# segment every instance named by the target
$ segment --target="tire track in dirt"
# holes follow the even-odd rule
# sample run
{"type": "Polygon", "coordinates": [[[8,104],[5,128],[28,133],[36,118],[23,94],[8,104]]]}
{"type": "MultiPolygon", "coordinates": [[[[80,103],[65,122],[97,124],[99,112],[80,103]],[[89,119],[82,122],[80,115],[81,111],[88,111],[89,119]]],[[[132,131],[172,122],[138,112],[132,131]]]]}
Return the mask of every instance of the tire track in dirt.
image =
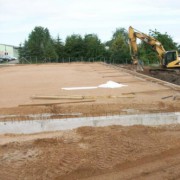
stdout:
{"type": "Polygon", "coordinates": [[[26,145],[26,149],[22,150],[20,148],[21,145],[17,143],[11,143],[4,145],[0,147],[11,147],[12,149],[10,152],[0,151],[0,161],[1,159],[0,168],[1,168],[0,175],[3,179],[7,176],[9,180],[20,179],[24,179],[25,176],[27,180],[28,179],[51,179],[68,174],[77,169],[82,163],[77,156],[73,155],[72,149],[77,149],[78,143],[81,139],[81,136],[79,136],[73,131],[65,131],[65,132],[57,134],[57,133],[53,134],[56,136],[49,138],[31,139],[25,142],[20,142],[26,145]],[[29,144],[33,144],[30,146],[39,148],[39,152],[34,153],[35,155],[31,152],[35,151],[34,148],[30,151],[28,148],[29,144]],[[33,162],[30,162],[29,157],[36,156],[33,162]],[[12,166],[10,175],[7,170],[10,166],[12,166]],[[47,151],[42,150],[46,147],[47,151]],[[15,163],[15,167],[11,164],[15,163]],[[59,149],[56,148],[60,145],[59,149]],[[18,148],[18,150],[15,149],[18,148]],[[2,164],[2,169],[1,167],[2,164]]]}
{"type": "Polygon", "coordinates": [[[99,137],[96,139],[97,143],[95,147],[96,154],[97,156],[97,161],[98,159],[96,166],[96,168],[101,169],[105,169],[109,167],[108,165],[109,163],[107,162],[110,162],[113,157],[110,157],[109,154],[110,153],[106,154],[106,153],[110,151],[110,149],[108,145],[110,145],[107,142],[108,139],[107,136],[103,136],[105,137],[99,137]],[[105,149],[102,149],[102,147],[106,147],[106,151],[105,149]]]}
{"type": "MultiPolygon", "coordinates": [[[[53,170],[52,168],[47,170],[46,173],[46,174],[45,178],[43,174],[42,173],[42,178],[45,179],[49,179],[49,178],[51,179],[55,177],[59,177],[70,173],[76,170],[76,168],[79,166],[80,162],[79,164],[79,159],[73,156],[75,155],[72,154],[66,154],[66,156],[61,159],[60,158],[58,164],[55,165],[54,163],[53,168],[54,166],[53,170]]],[[[52,164],[53,164],[53,162],[49,162],[52,164]]]]}
{"type": "Polygon", "coordinates": [[[158,155],[150,156],[145,157],[136,161],[130,161],[127,163],[118,165],[118,167],[114,168],[115,171],[101,175],[89,177],[90,178],[86,178],[86,180],[99,180],[103,179],[104,180],[108,180],[113,178],[113,180],[135,180],[148,179],[146,180],[156,179],[160,180],[167,179],[172,179],[174,180],[179,178],[180,176],[180,147],[178,148],[169,150],[162,153],[158,155]]]}
{"type": "Polygon", "coordinates": [[[0,146],[0,179],[24,179],[28,180],[35,179],[41,179],[45,180],[54,179],[69,180],[89,178],[93,180],[120,179],[162,179],[179,178],[180,169],[180,126],[174,126],[168,127],[146,127],[142,126],[124,127],[120,126],[102,127],[95,128],[93,127],[82,127],[72,131],[67,131],[59,134],[49,134],[51,138],[32,139],[25,142],[8,143],[0,146]]]}
{"type": "Polygon", "coordinates": [[[95,164],[96,168],[102,170],[106,169],[111,168],[117,164],[118,164],[118,162],[123,160],[124,158],[123,156],[125,156],[129,153],[129,149],[128,142],[124,142],[123,144],[124,148],[122,152],[121,145],[120,143],[119,145],[119,139],[115,137],[113,140],[112,138],[115,134],[111,132],[109,133],[102,133],[101,135],[97,136],[96,137],[95,145],[92,147],[95,149],[96,155],[95,164]],[[122,157],[121,154],[123,154],[123,155],[122,157]],[[103,147],[105,148],[102,148],[103,147]]]}
{"type": "Polygon", "coordinates": [[[10,150],[5,150],[3,149],[7,146],[0,146],[0,177],[5,177],[1,179],[11,179],[9,180],[21,179],[20,176],[27,164],[33,162],[38,155],[38,151],[36,148],[28,147],[28,149],[21,149],[21,144],[20,147],[16,148],[17,144],[17,143],[13,144],[10,144],[10,150]]]}
{"type": "MultiPolygon", "coordinates": [[[[76,170],[79,165],[80,167],[81,163],[81,162],[78,157],[77,158],[71,150],[73,149],[77,149],[77,145],[78,143],[81,139],[82,138],[75,133],[76,132],[72,132],[66,131],[68,132],[64,132],[63,135],[60,139],[56,138],[54,138],[58,141],[56,142],[57,144],[62,142],[64,145],[62,148],[54,152],[53,150],[53,146],[48,148],[52,149],[51,150],[51,154],[49,155],[48,154],[48,153],[43,155],[44,157],[49,156],[49,159],[47,162],[47,163],[51,164],[51,167],[47,167],[44,175],[44,173],[41,174],[41,178],[46,179],[51,179],[55,177],[59,178],[58,177],[66,175],[76,170]],[[69,150],[68,148],[69,146],[69,150]]],[[[54,146],[56,146],[55,144],[54,146]]]]}
{"type": "Polygon", "coordinates": [[[141,174],[137,177],[136,178],[136,179],[140,179],[142,176],[142,178],[155,179],[155,178],[162,179],[162,178],[165,179],[179,179],[180,177],[180,161],[174,164],[170,163],[168,167],[164,166],[165,167],[160,167],[153,171],[149,171],[151,172],[147,171],[146,173],[146,171],[141,174]]]}
{"type": "Polygon", "coordinates": [[[161,179],[167,178],[167,179],[171,178],[172,179],[180,173],[180,154],[175,155],[175,157],[174,158],[172,153],[171,157],[166,158],[162,159],[161,158],[153,162],[143,164],[142,166],[140,165],[138,169],[141,170],[139,171],[138,172],[137,168],[135,168],[137,171],[138,173],[127,179],[139,179],[143,178],[154,179],[156,178],[161,179]],[[178,174],[175,174],[175,169],[178,169],[178,174]],[[169,162],[166,161],[168,160],[169,162]]]}

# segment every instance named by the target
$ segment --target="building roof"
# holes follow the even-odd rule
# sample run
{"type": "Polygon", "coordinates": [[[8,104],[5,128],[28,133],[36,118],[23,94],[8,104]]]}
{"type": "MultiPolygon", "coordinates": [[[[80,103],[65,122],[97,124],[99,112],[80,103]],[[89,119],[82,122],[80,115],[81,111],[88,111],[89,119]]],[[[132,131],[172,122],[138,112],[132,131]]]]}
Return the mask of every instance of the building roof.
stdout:
{"type": "Polygon", "coordinates": [[[12,45],[4,44],[0,44],[0,45],[9,46],[16,48],[18,48],[20,47],[12,45]]]}

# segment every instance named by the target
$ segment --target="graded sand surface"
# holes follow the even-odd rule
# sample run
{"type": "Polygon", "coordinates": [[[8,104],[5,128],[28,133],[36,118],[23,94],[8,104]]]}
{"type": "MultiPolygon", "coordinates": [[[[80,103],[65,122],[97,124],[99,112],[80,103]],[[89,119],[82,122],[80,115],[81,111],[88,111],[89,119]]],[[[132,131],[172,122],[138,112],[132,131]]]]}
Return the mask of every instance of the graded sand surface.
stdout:
{"type": "MultiPolygon", "coordinates": [[[[97,180],[152,179],[180,179],[180,125],[169,125],[167,126],[150,127],[144,126],[132,126],[128,127],[118,126],[96,127],[81,127],[77,129],[33,134],[0,134],[0,179],[6,179],[10,180],[23,179],[29,180],[40,179],[47,180],[51,179],[72,180],[78,179],[97,180]]],[[[6,125],[6,121],[28,120],[43,115],[47,115],[51,114],[50,118],[61,118],[77,117],[130,114],[144,114],[160,112],[179,112],[180,108],[179,94],[179,90],[166,83],[162,84],[155,81],[151,81],[134,75],[114,66],[98,63],[69,63],[65,64],[20,65],[6,67],[0,67],[0,120],[6,125]],[[108,83],[108,81],[112,81],[121,85],[127,85],[117,88],[102,88],[97,86],[108,83]],[[72,90],[64,90],[61,88],[73,88],[75,87],[98,87],[90,89],[86,88],[72,90]],[[60,99],[56,99],[48,98],[51,96],[60,96],[60,99]],[[31,98],[37,96],[45,97],[47,98],[31,98]],[[83,100],[78,98],[83,96],[83,100]]],[[[31,122],[28,127],[31,128],[31,122]]]]}
{"type": "Polygon", "coordinates": [[[151,82],[145,79],[137,77],[124,71],[120,68],[114,68],[114,67],[99,63],[68,63],[66,64],[24,65],[20,65],[8,67],[2,67],[0,73],[0,82],[1,86],[0,91],[0,114],[18,114],[45,113],[54,112],[58,113],[65,112],[73,112],[93,115],[98,114],[100,115],[108,113],[117,114],[125,113],[131,111],[138,112],[160,112],[179,111],[180,103],[172,98],[179,94],[179,91],[175,90],[168,86],[161,85],[156,82],[151,82]],[[70,90],[64,90],[61,88],[86,87],[95,87],[107,83],[108,81],[112,81],[121,85],[127,85],[119,88],[102,88],[70,90]],[[70,97],[70,99],[31,99],[35,96],[61,96],[70,97]],[[82,100],[86,102],[72,98],[77,97],[88,97],[82,100]],[[46,105],[51,103],[51,107],[46,105]],[[47,106],[40,106],[39,104],[45,105],[47,106]],[[25,105],[34,105],[32,106],[23,106],[25,105]],[[171,96],[169,98],[162,98],[171,96]],[[39,106],[33,106],[37,104],[39,106]]]}

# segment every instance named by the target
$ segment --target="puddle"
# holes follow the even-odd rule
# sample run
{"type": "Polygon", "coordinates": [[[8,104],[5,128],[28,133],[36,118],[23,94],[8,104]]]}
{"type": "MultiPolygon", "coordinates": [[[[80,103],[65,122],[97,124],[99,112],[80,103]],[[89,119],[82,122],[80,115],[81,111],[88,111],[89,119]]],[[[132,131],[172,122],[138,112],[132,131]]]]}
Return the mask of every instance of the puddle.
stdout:
{"type": "Polygon", "coordinates": [[[173,113],[163,113],[149,114],[125,115],[105,116],[93,117],[75,118],[59,119],[37,120],[15,121],[10,121],[0,122],[0,134],[9,133],[22,133],[26,134],[42,132],[48,131],[67,130],[68,130],[84,126],[91,126],[96,127],[101,126],[120,125],[124,126],[141,125],[155,126],[159,125],[176,124],[180,123],[180,112],[177,112],[173,113]]]}

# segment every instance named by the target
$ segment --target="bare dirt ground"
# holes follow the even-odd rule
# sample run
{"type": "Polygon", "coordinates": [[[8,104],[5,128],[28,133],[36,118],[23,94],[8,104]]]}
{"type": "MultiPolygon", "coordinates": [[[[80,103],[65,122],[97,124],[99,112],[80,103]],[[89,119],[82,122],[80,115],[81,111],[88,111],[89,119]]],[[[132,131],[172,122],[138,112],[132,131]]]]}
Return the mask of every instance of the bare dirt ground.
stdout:
{"type": "MultiPolygon", "coordinates": [[[[172,125],[168,126],[151,127],[139,126],[124,127],[120,126],[98,127],[83,127],[68,131],[59,131],[27,135],[5,134],[0,134],[0,179],[14,180],[19,179],[24,179],[28,180],[35,179],[59,179],[63,180],[70,179],[108,180],[131,179],[180,179],[180,125],[172,125]]],[[[96,116],[112,114],[132,114],[162,112],[179,112],[180,106],[179,95],[179,90],[156,82],[151,82],[146,79],[141,78],[128,73],[119,68],[98,63],[72,63],[68,64],[25,65],[0,67],[0,121],[9,120],[20,120],[28,119],[26,115],[31,114],[54,113],[52,114],[66,113],[80,113],[84,116],[96,116]],[[121,88],[111,89],[100,88],[88,90],[79,90],[69,91],[60,89],[66,87],[97,86],[105,83],[110,80],[121,84],[128,85],[121,88]],[[31,99],[35,95],[49,96],[53,95],[64,96],[92,96],[92,102],[80,102],[79,100],[65,99],[53,100],[41,99],[31,99]],[[21,115],[16,117],[3,118],[4,115],[21,115]],[[51,102],[56,104],[47,105],[51,102]]]]}
{"type": "Polygon", "coordinates": [[[104,180],[115,179],[113,180],[126,179],[180,179],[180,125],[175,126],[154,127],[135,126],[129,127],[115,126],[94,128],[92,127],[83,127],[70,131],[66,131],[28,135],[0,135],[4,140],[0,146],[0,179],[7,179],[11,180],[20,179],[49,179],[69,179],[67,180],[75,179],[104,180]]]}
{"type": "Polygon", "coordinates": [[[155,82],[149,82],[149,81],[132,75],[115,68],[112,66],[108,66],[98,63],[91,63],[87,64],[83,63],[71,63],[69,64],[55,64],[33,65],[20,65],[1,68],[0,75],[0,82],[1,86],[0,91],[0,114],[16,114],[20,115],[46,113],[56,113],[73,112],[77,113],[81,112],[83,116],[102,115],[110,113],[115,114],[125,114],[131,112],[141,113],[152,112],[170,112],[179,111],[180,108],[180,104],[179,100],[173,98],[179,95],[179,91],[175,90],[170,87],[161,85],[155,82]],[[84,90],[77,90],[71,91],[63,90],[60,88],[68,87],[97,86],[111,80],[128,86],[120,88],[112,89],[101,88],[84,90]],[[91,101],[89,102],[77,102],[77,100],[68,99],[52,100],[43,99],[43,100],[30,98],[35,95],[48,96],[56,95],[59,96],[91,96],[95,99],[86,99],[91,101]],[[110,95],[115,97],[120,96],[119,98],[108,98],[110,95]],[[36,104],[46,104],[41,106],[34,106],[36,104]],[[23,106],[29,104],[33,104],[33,106],[23,106]],[[52,105],[46,105],[50,103],[56,103],[52,105]],[[164,97],[170,97],[165,99],[164,97]]]}
{"type": "MultiPolygon", "coordinates": [[[[138,72],[149,76],[151,76],[161,80],[169,82],[175,84],[180,85],[180,69],[176,68],[178,69],[163,69],[159,71],[156,71],[156,69],[161,69],[159,68],[153,68],[148,66],[144,66],[144,72],[140,71],[138,72]]],[[[133,65],[123,65],[123,67],[131,70],[138,69],[135,67],[133,67],[133,65]]]]}

